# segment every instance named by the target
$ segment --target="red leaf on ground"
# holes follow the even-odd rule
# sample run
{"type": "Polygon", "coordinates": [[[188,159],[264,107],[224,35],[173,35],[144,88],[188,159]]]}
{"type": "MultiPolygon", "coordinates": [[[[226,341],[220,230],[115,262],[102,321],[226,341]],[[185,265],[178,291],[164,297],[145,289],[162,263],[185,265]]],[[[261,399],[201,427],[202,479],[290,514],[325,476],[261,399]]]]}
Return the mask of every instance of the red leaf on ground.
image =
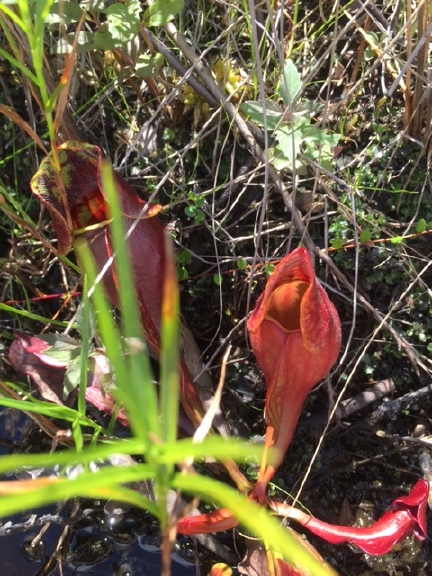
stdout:
{"type": "Polygon", "coordinates": [[[60,405],[72,405],[76,397],[76,391],[72,392],[63,402],[63,383],[67,367],[66,363],[57,360],[43,353],[43,352],[51,347],[46,341],[39,338],[21,334],[16,334],[16,338],[9,348],[9,359],[14,368],[32,378],[38,388],[41,395],[44,399],[60,405]]]}
{"type": "MultiPolygon", "coordinates": [[[[77,393],[75,389],[63,401],[64,387],[64,380],[68,366],[67,362],[60,361],[48,353],[53,349],[51,345],[57,335],[44,335],[45,340],[41,338],[28,336],[23,334],[17,334],[16,339],[9,348],[9,359],[14,368],[30,377],[38,387],[41,397],[46,400],[60,405],[73,406],[77,393]],[[47,342],[47,337],[51,342],[47,342]]],[[[106,391],[110,383],[111,368],[105,355],[100,353],[93,353],[88,360],[88,376],[86,392],[86,400],[100,410],[112,415],[115,407],[115,399],[106,391]]],[[[118,410],[117,419],[124,425],[129,424],[124,411],[118,410]]]]}

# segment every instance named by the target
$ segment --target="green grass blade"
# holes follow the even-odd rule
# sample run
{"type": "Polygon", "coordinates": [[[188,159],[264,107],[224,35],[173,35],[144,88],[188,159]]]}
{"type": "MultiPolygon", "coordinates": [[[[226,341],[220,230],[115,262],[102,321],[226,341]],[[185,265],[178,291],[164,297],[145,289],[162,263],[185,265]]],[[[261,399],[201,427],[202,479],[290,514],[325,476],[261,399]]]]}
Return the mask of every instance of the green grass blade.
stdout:
{"type": "Polygon", "coordinates": [[[112,220],[110,228],[113,245],[115,274],[118,284],[122,317],[123,334],[126,338],[124,343],[129,352],[129,372],[127,380],[119,379],[118,384],[122,398],[128,411],[131,426],[135,434],[141,437],[151,434],[160,437],[159,428],[157,398],[156,388],[153,383],[141,325],[141,316],[138,304],[130,262],[131,255],[128,250],[118,194],[111,167],[107,163],[102,165],[101,172],[102,186],[108,200],[109,216],[112,220]]]}
{"type": "Polygon", "coordinates": [[[22,29],[24,28],[24,24],[17,14],[6,5],[0,3],[0,12],[2,12],[12,21],[19,27],[22,29]]]}
{"type": "MultiPolygon", "coordinates": [[[[111,456],[121,454],[128,455],[132,455],[145,452],[145,448],[142,442],[135,439],[123,439],[99,442],[99,444],[85,447],[82,452],[78,453],[71,450],[58,451],[51,454],[13,454],[0,457],[0,474],[21,470],[25,467],[36,468],[52,468],[57,465],[62,466],[69,466],[81,463],[86,468],[90,462],[105,461],[111,456]]],[[[147,466],[145,478],[152,477],[147,466]]],[[[133,480],[139,480],[139,476],[135,476],[133,480]]],[[[136,475],[139,468],[134,468],[136,475]]],[[[153,468],[152,474],[155,475],[155,469],[153,468]]]]}
{"type": "Polygon", "coordinates": [[[269,542],[273,548],[282,554],[285,560],[294,566],[313,576],[329,576],[335,573],[328,569],[304,547],[301,542],[287,531],[278,519],[273,516],[263,507],[241,495],[233,489],[220,482],[202,476],[177,474],[173,481],[173,487],[196,496],[200,496],[207,501],[213,502],[221,507],[229,509],[242,525],[252,532],[256,536],[269,542]]]}
{"type": "Polygon", "coordinates": [[[117,467],[109,466],[96,472],[85,471],[76,478],[49,478],[45,477],[27,481],[5,482],[0,482],[0,515],[4,517],[21,511],[25,509],[32,509],[64,500],[78,497],[96,499],[115,499],[147,510],[155,516],[159,516],[158,506],[147,497],[122,485],[128,482],[134,482],[152,478],[154,474],[154,469],[148,465],[139,464],[126,467],[117,467]]]}
{"type": "Polygon", "coordinates": [[[36,321],[41,322],[45,325],[49,325],[56,326],[64,328],[68,327],[68,323],[59,321],[41,316],[30,312],[25,310],[21,310],[0,302],[0,310],[10,313],[14,315],[18,315],[23,316],[31,320],[35,320],[36,321]]]}
{"type": "Polygon", "coordinates": [[[27,68],[23,65],[13,56],[4,50],[5,49],[0,48],[0,55],[4,58],[15,68],[19,70],[32,82],[37,86],[39,82],[36,76],[27,68]]]}
{"type": "Polygon", "coordinates": [[[93,300],[96,313],[96,319],[100,335],[106,350],[106,354],[110,361],[116,376],[116,385],[118,388],[115,392],[119,399],[125,403],[126,410],[129,411],[129,396],[123,394],[124,385],[129,381],[130,374],[127,363],[124,357],[122,347],[122,337],[120,332],[114,322],[112,311],[108,304],[104,294],[103,287],[101,281],[97,281],[97,274],[95,264],[89,249],[83,237],[81,237],[75,241],[75,250],[84,270],[88,276],[88,286],[91,286],[93,290],[93,300]]]}
{"type": "Polygon", "coordinates": [[[247,442],[234,438],[222,438],[218,436],[209,436],[200,443],[194,443],[193,439],[184,439],[165,444],[159,447],[158,461],[161,463],[179,463],[191,457],[195,460],[203,458],[211,458],[221,461],[228,458],[240,463],[255,463],[258,465],[263,452],[263,445],[254,445],[247,442]]]}
{"type": "Polygon", "coordinates": [[[166,237],[166,254],[162,311],[161,344],[160,367],[160,404],[162,436],[165,442],[172,442],[176,440],[177,436],[180,390],[179,357],[179,292],[172,244],[170,239],[166,237]]]}
{"type": "Polygon", "coordinates": [[[38,400],[32,398],[27,400],[14,400],[16,399],[2,397],[0,392],[0,406],[3,406],[29,412],[33,412],[50,418],[53,418],[71,422],[78,420],[85,426],[89,426],[98,430],[102,428],[90,419],[81,414],[74,409],[44,401],[38,400]]]}
{"type": "Polygon", "coordinates": [[[89,364],[88,360],[90,339],[90,303],[88,295],[88,277],[85,276],[84,281],[82,306],[81,311],[81,343],[80,366],[80,379],[78,387],[78,412],[83,415],[85,415],[86,394],[88,375],[88,370],[89,364]]]}

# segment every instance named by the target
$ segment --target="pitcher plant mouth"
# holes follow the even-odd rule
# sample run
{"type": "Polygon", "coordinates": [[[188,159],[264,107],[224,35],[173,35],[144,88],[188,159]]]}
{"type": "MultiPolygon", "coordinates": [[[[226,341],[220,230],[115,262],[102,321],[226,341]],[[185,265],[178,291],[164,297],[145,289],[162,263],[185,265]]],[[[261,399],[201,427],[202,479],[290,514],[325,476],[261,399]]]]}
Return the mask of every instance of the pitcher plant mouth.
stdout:
{"type": "Polygon", "coordinates": [[[268,462],[266,454],[261,463],[257,486],[254,491],[254,497],[263,504],[267,486],[281,462],[294,434],[304,401],[312,388],[327,374],[336,361],[340,350],[341,336],[340,321],[336,310],[314,274],[308,253],[305,248],[298,248],[281,260],[268,280],[264,293],[260,296],[248,322],[248,329],[251,346],[259,365],[263,371],[267,386],[266,405],[266,415],[268,422],[265,445],[267,449],[273,445],[276,449],[276,461],[268,462]]]}
{"type": "Polygon", "coordinates": [[[283,284],[277,287],[270,295],[268,299],[268,305],[265,314],[265,319],[273,321],[278,326],[286,333],[290,333],[301,329],[300,314],[300,308],[302,299],[309,286],[306,282],[300,281],[294,281],[288,284],[283,284]]]}

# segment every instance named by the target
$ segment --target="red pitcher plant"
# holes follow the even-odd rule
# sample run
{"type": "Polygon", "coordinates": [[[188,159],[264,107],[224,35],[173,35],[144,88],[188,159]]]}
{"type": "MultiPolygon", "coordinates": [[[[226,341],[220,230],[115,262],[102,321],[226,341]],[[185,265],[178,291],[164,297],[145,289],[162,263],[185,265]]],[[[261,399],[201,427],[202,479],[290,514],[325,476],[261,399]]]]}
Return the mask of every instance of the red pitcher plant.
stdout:
{"type": "MultiPolygon", "coordinates": [[[[284,505],[267,496],[267,485],[282,462],[291,442],[305,401],[311,389],[327,375],[337,360],[341,343],[341,327],[337,311],[315,274],[306,248],[297,248],[277,264],[251,314],[247,325],[251,348],[263,373],[267,388],[265,407],[267,423],[264,451],[256,484],[253,488],[236,467],[227,466],[240,489],[261,505],[266,505],[276,513],[293,519],[317,535],[335,544],[349,542],[372,554],[385,554],[396,543],[412,532],[420,540],[426,538],[426,506],[429,489],[426,481],[420,479],[408,495],[394,499],[391,510],[369,528],[360,528],[330,525],[290,506],[284,505]]],[[[85,239],[103,276],[106,295],[115,307],[119,306],[118,280],[112,262],[113,250],[107,218],[106,200],[101,182],[102,151],[96,146],[72,141],[58,147],[56,168],[52,155],[43,160],[32,182],[32,189],[49,211],[58,240],[58,252],[66,253],[73,247],[74,239],[78,234],[85,239]]],[[[124,179],[115,174],[125,228],[128,232],[128,248],[144,334],[151,349],[158,354],[160,345],[161,304],[165,255],[163,226],[157,215],[161,208],[158,204],[145,203],[124,179]]],[[[33,377],[43,393],[45,366],[54,366],[45,353],[49,343],[21,336],[11,347],[11,359],[16,366],[33,377]]],[[[185,534],[209,533],[229,529],[237,525],[237,520],[227,508],[206,514],[181,518],[177,525],[178,532],[185,534]]],[[[181,399],[185,412],[195,426],[201,421],[204,411],[201,400],[183,359],[180,366],[181,380],[181,399]]],[[[268,565],[271,573],[277,576],[301,574],[270,552],[268,565]]],[[[98,377],[90,383],[87,399],[98,407],[103,407],[98,392],[98,377]]],[[[61,394],[61,379],[66,367],[57,365],[59,386],[55,396],[61,394]]],[[[216,567],[214,574],[228,574],[223,565],[216,567]]],[[[126,415],[122,414],[123,422],[127,423],[126,415]]]]}
{"type": "MultiPolygon", "coordinates": [[[[118,281],[112,261],[113,252],[106,206],[107,202],[101,181],[102,150],[97,146],[81,142],[69,141],[57,148],[59,169],[55,167],[55,162],[52,154],[43,160],[31,183],[32,190],[49,211],[58,240],[58,249],[64,255],[72,249],[76,236],[84,238],[93,256],[99,271],[104,271],[103,280],[107,299],[119,309],[119,298],[118,281]]],[[[164,227],[157,215],[161,209],[160,205],[146,202],[139,197],[135,189],[118,174],[113,172],[121,206],[125,230],[129,231],[127,240],[137,299],[140,308],[143,331],[150,347],[157,355],[160,347],[160,332],[165,252],[164,227]]],[[[180,364],[182,405],[191,421],[196,425],[200,422],[204,411],[201,401],[184,360],[180,364]]]]}
{"type": "MultiPolygon", "coordinates": [[[[421,541],[426,538],[426,511],[429,488],[427,481],[419,480],[408,495],[394,500],[390,511],[386,513],[372,526],[365,528],[338,526],[323,522],[294,507],[278,503],[266,495],[267,485],[282,461],[292,439],[305,399],[313,387],[329,372],[338,357],[341,341],[340,321],[336,310],[315,275],[306,249],[298,248],[282,259],[273,272],[248,321],[248,331],[252,349],[266,380],[267,390],[265,406],[268,425],[266,431],[264,455],[261,462],[257,483],[249,496],[262,504],[266,504],[279,515],[295,520],[315,534],[334,544],[349,543],[356,545],[367,553],[381,555],[389,552],[394,545],[412,533],[421,541]],[[270,458],[268,450],[273,447],[270,458]]],[[[178,531],[185,534],[208,533],[231,528],[237,525],[237,521],[228,509],[221,509],[204,515],[184,518],[178,522],[178,531]]],[[[280,576],[301,574],[280,559],[272,559],[270,553],[268,565],[272,565],[271,573],[280,576]]]]}
{"type": "Polygon", "coordinates": [[[254,496],[261,504],[265,499],[266,487],[283,458],[292,438],[305,400],[310,391],[329,371],[334,364],[339,353],[341,338],[340,321],[336,310],[314,274],[308,253],[305,248],[298,248],[281,260],[268,280],[264,293],[259,298],[248,322],[248,331],[252,349],[265,378],[267,389],[265,407],[268,422],[265,447],[275,446],[277,458],[270,462],[263,457],[254,496]]]}

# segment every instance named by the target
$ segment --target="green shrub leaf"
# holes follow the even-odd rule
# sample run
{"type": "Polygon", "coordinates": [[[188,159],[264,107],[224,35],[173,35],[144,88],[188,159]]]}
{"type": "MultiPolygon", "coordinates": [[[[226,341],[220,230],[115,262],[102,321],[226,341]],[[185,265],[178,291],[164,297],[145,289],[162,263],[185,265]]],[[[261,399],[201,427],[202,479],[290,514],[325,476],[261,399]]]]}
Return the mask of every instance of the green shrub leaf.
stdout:
{"type": "Polygon", "coordinates": [[[370,230],[366,230],[368,229],[362,231],[359,237],[359,241],[362,243],[365,243],[370,242],[371,238],[371,234],[370,230]]]}
{"type": "Polygon", "coordinates": [[[161,26],[174,19],[175,16],[182,11],[184,4],[184,0],[156,0],[152,5],[147,8],[144,15],[144,21],[148,27],[156,27],[161,26]]]}
{"type": "Polygon", "coordinates": [[[419,234],[420,234],[426,231],[427,225],[426,220],[423,218],[417,222],[416,228],[416,232],[419,234]]]}
{"type": "Polygon", "coordinates": [[[280,84],[278,88],[278,92],[283,101],[283,102],[286,107],[294,104],[300,97],[302,84],[300,75],[292,60],[288,59],[283,73],[280,84]]]}

